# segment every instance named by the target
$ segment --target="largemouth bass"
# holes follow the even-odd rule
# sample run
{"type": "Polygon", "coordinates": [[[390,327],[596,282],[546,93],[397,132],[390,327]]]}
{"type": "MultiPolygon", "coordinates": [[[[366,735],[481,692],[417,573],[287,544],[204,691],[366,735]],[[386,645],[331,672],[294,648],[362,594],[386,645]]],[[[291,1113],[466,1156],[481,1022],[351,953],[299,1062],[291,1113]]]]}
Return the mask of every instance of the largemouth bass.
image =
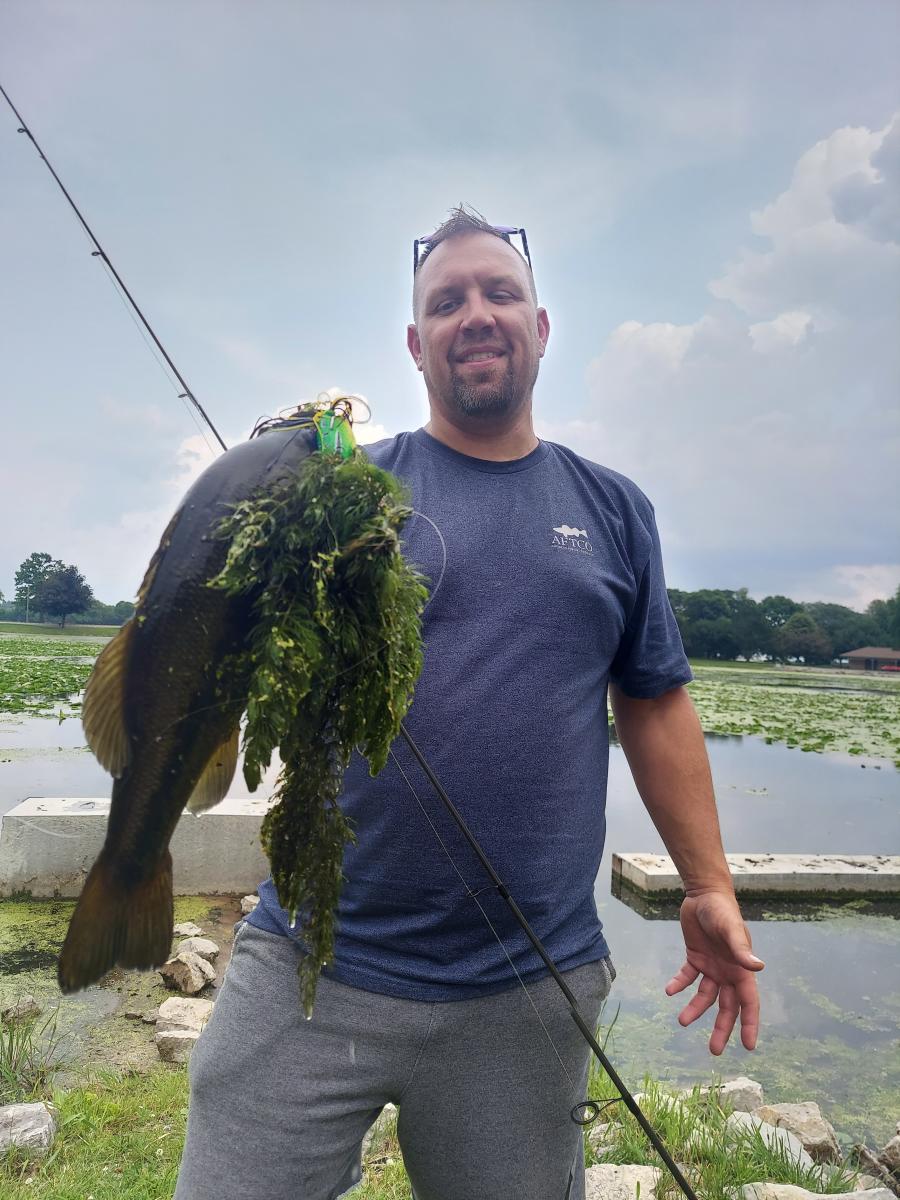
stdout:
{"type": "Polygon", "coordinates": [[[228,544],[213,535],[218,524],[239,502],[294,475],[316,447],[316,431],[312,426],[276,425],[224,454],[194,483],[166,529],[141,586],[134,616],[100,654],[86,687],[82,720],[87,741],[99,761],[115,778],[105,844],[86,880],[59,957],[58,980],[63,993],[86,988],[115,966],[144,969],[161,966],[170,956],[173,932],[172,864],[168,844],[184,808],[199,812],[223,800],[234,774],[238,753],[239,722],[246,700],[247,676],[240,663],[253,597],[232,595],[206,586],[224,566],[228,544]]]}

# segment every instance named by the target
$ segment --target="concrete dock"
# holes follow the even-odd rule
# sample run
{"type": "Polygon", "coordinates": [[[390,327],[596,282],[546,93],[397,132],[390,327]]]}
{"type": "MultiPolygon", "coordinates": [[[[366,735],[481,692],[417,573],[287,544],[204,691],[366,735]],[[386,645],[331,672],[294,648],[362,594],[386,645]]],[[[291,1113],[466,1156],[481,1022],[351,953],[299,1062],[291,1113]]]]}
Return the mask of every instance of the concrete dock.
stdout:
{"type": "MultiPolygon", "coordinates": [[[[0,831],[0,898],[25,891],[36,897],[78,897],[86,877],[104,842],[110,799],[45,797],[26,799],[3,816],[0,831]]],[[[202,816],[182,815],[171,843],[175,895],[247,893],[255,891],[259,883],[269,875],[269,866],[259,842],[259,827],[271,800],[267,796],[249,799],[227,799],[202,816]]]]}
{"type": "MultiPolygon", "coordinates": [[[[880,855],[821,855],[746,853],[726,855],[736,893],[749,898],[811,898],[821,900],[835,899],[900,897],[900,856],[880,855]]],[[[613,884],[620,883],[644,895],[661,897],[682,895],[682,883],[671,858],[665,855],[641,853],[614,853],[612,857],[613,884]]]]}

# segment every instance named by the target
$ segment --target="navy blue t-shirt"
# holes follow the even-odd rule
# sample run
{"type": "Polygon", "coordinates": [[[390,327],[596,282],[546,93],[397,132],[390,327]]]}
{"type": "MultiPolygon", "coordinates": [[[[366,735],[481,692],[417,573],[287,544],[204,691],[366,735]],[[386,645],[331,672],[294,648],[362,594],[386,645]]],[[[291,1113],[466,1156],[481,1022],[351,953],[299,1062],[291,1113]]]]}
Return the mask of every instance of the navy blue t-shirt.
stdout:
{"type": "MultiPolygon", "coordinates": [[[[571,969],[608,954],[592,896],[604,844],[608,761],[607,686],[610,679],[632,698],[652,698],[693,678],[667,596],[652,505],[632,481],[555,443],[543,442],[522,460],[494,462],[467,457],[418,429],[365,448],[371,460],[406,481],[416,510],[403,529],[404,555],[428,576],[432,593],[423,616],[424,666],[405,725],[561,971],[571,969]]],[[[427,1001],[468,999],[517,985],[513,968],[477,906],[481,904],[526,983],[547,971],[402,741],[398,739],[387,765],[375,780],[357,754],[346,773],[341,807],[354,824],[359,843],[345,850],[334,963],[324,973],[342,983],[389,995],[427,1001]],[[452,864],[429,820],[453,857],[452,864]]],[[[265,930],[295,937],[269,878],[259,889],[260,903],[248,920],[265,930]]]]}

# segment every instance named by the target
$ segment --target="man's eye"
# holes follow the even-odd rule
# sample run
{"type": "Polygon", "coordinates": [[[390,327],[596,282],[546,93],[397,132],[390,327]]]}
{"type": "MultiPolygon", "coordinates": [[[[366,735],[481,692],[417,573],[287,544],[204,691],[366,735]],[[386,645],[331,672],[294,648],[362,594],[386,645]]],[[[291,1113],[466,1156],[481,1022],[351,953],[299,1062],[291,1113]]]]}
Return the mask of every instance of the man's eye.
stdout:
{"type": "Polygon", "coordinates": [[[434,311],[439,314],[452,311],[456,304],[456,301],[452,299],[447,299],[440,302],[436,307],[434,311]]]}
{"type": "Polygon", "coordinates": [[[515,299],[511,293],[504,291],[492,293],[491,298],[497,300],[506,300],[515,299]]]}

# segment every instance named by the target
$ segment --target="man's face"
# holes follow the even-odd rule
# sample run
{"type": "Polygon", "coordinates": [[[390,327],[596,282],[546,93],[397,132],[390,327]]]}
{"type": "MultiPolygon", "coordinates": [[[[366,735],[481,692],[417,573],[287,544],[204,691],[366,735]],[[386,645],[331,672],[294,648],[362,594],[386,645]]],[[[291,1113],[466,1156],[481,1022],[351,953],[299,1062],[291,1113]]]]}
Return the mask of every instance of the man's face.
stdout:
{"type": "Polygon", "coordinates": [[[502,425],[530,404],[532,391],[550,331],[546,311],[535,306],[526,264],[513,248],[495,235],[477,233],[448,239],[437,246],[420,268],[417,285],[416,324],[408,326],[408,348],[425,378],[430,404],[454,423],[502,425]]]}

